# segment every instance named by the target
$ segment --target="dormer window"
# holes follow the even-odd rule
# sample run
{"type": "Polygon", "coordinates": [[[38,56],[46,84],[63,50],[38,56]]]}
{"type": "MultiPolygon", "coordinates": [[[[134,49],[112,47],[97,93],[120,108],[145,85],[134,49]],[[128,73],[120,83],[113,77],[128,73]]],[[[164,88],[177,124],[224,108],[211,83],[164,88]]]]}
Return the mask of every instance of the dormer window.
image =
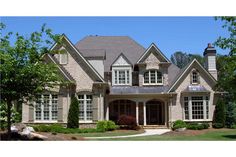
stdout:
{"type": "Polygon", "coordinates": [[[144,73],[144,85],[163,85],[163,78],[162,73],[157,70],[150,70],[144,73]]]}
{"type": "Polygon", "coordinates": [[[199,75],[197,71],[195,70],[193,70],[191,76],[191,83],[194,84],[199,84],[199,75]]]}
{"type": "Polygon", "coordinates": [[[59,53],[58,58],[59,56],[58,60],[59,58],[59,63],[62,64],[67,64],[68,62],[68,55],[66,49],[62,48],[59,53]]]}
{"type": "Polygon", "coordinates": [[[114,85],[130,85],[130,69],[117,69],[115,70],[114,68],[114,85]]]}

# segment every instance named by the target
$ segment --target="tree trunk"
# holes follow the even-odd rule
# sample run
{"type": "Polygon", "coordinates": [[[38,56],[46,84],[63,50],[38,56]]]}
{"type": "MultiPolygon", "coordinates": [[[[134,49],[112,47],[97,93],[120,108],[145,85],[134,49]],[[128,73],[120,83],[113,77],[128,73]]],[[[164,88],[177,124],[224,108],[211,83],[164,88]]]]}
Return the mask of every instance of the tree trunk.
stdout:
{"type": "Polygon", "coordinates": [[[11,109],[12,105],[10,100],[7,100],[7,129],[8,133],[7,131],[8,137],[9,141],[11,137],[11,109]]]}

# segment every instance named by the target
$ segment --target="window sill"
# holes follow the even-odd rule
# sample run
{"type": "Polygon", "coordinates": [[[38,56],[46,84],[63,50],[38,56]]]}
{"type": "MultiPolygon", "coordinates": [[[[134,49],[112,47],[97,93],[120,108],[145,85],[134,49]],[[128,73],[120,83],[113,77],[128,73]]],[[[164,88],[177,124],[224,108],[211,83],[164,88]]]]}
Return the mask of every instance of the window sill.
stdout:
{"type": "Polygon", "coordinates": [[[148,86],[159,85],[163,85],[163,83],[143,83],[143,85],[148,86]]]}
{"type": "Polygon", "coordinates": [[[86,120],[88,121],[79,121],[79,123],[92,123],[94,121],[90,120],[86,120]]]}
{"type": "Polygon", "coordinates": [[[186,122],[197,122],[208,121],[209,122],[213,120],[207,119],[195,119],[193,120],[183,120],[186,122]]]}
{"type": "Polygon", "coordinates": [[[51,120],[53,121],[47,120],[34,120],[34,123],[57,123],[59,121],[55,120],[51,120]]]}

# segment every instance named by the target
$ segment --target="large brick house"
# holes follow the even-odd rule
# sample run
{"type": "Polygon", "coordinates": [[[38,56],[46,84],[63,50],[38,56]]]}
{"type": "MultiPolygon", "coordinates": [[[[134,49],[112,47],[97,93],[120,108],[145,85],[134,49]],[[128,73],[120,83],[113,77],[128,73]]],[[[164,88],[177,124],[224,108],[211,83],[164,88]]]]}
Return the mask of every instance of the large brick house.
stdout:
{"type": "Polygon", "coordinates": [[[184,68],[180,69],[169,61],[169,60],[153,42],[147,49],[146,49],[129,37],[125,36],[87,36],[74,45],[64,34],[62,43],[56,43],[52,46],[51,50],[59,50],[65,53],[45,55],[45,62],[57,64],[60,71],[65,80],[72,83],[67,86],[62,86],[47,90],[41,95],[39,95],[37,101],[33,102],[34,106],[28,105],[23,105],[22,121],[25,123],[66,123],[68,114],[69,107],[72,95],[76,95],[79,101],[79,120],[80,126],[89,127],[93,126],[98,120],[110,120],[117,121],[118,117],[123,114],[135,117],[138,124],[145,126],[154,126],[169,127],[172,122],[179,119],[186,121],[208,122],[212,121],[216,100],[218,94],[214,89],[217,80],[216,59],[216,50],[209,44],[204,52],[205,62],[204,67],[195,59],[184,68]]]}

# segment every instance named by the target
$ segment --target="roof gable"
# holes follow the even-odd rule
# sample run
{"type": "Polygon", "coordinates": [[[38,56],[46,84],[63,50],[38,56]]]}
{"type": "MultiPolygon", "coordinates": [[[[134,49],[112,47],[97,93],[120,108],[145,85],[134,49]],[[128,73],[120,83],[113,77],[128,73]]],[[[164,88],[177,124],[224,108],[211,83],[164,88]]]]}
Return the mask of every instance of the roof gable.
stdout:
{"type": "Polygon", "coordinates": [[[186,77],[193,68],[193,67],[197,69],[200,73],[205,74],[210,82],[211,83],[214,85],[216,84],[216,80],[215,79],[201,64],[195,59],[193,61],[188,64],[182,69],[181,70],[179,74],[177,75],[169,89],[168,92],[171,92],[179,86],[181,81],[182,80],[186,77]]]}
{"type": "Polygon", "coordinates": [[[115,60],[112,64],[112,66],[129,66],[133,64],[127,59],[123,53],[121,53],[115,60]]]}
{"type": "Polygon", "coordinates": [[[69,81],[74,82],[75,80],[74,79],[67,71],[62,65],[61,67],[59,63],[52,55],[48,54],[46,54],[42,57],[46,60],[45,61],[53,62],[52,63],[56,64],[60,72],[64,78],[65,79],[69,81]]]}
{"type": "MultiPolygon", "coordinates": [[[[101,75],[97,72],[95,68],[87,61],[79,51],[71,42],[66,36],[64,33],[61,38],[62,39],[64,39],[62,43],[64,44],[66,43],[67,44],[71,47],[70,48],[74,50],[75,51],[68,51],[68,54],[69,52],[71,56],[77,61],[79,61],[77,60],[84,62],[82,63],[86,63],[84,65],[88,66],[87,67],[96,78],[102,82],[105,82],[101,75]],[[63,43],[64,41],[65,43],[63,43]]],[[[56,47],[62,45],[58,43],[55,43],[50,50],[53,51],[56,47]]]]}
{"type": "Polygon", "coordinates": [[[138,60],[137,63],[141,63],[144,62],[147,57],[152,53],[161,61],[159,62],[165,62],[170,63],[170,61],[168,59],[161,51],[153,42],[146,50],[143,54],[138,60]]]}

